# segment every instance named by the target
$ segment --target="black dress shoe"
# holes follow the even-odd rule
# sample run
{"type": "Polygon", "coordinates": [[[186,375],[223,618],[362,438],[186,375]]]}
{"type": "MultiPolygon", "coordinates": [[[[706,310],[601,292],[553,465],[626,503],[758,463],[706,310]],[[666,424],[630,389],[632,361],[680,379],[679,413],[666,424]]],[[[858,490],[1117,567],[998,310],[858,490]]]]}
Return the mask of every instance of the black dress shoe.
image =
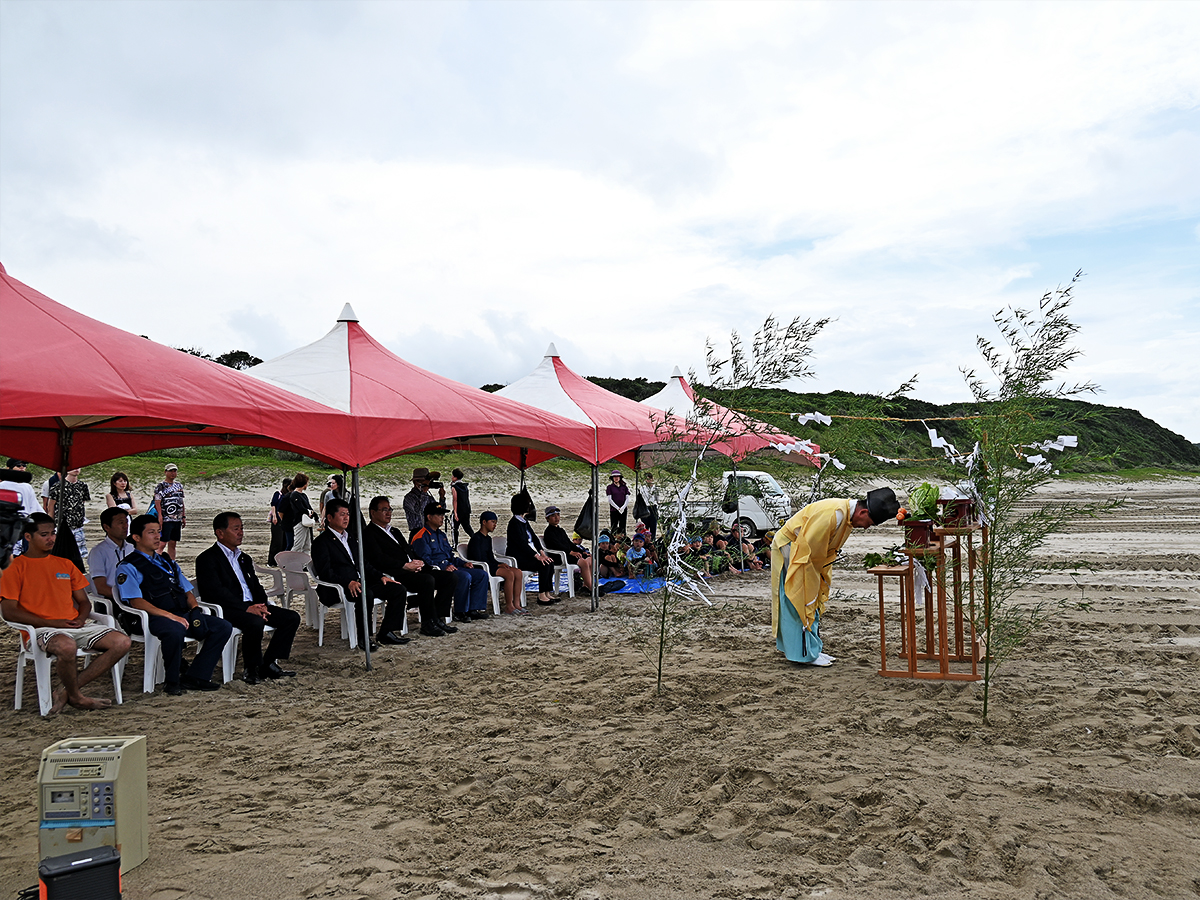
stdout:
{"type": "Polygon", "coordinates": [[[410,638],[401,635],[395,631],[391,631],[377,636],[378,643],[385,645],[403,645],[410,642],[410,638]]]}
{"type": "Polygon", "coordinates": [[[214,691],[219,690],[219,685],[208,679],[203,679],[188,675],[183,675],[181,678],[181,684],[190,689],[205,691],[214,691]]]}
{"type": "Polygon", "coordinates": [[[185,688],[178,682],[166,682],[164,685],[164,690],[166,694],[173,696],[180,696],[186,693],[185,688]]]}
{"type": "Polygon", "coordinates": [[[465,613],[461,614],[455,612],[452,618],[454,622],[467,623],[471,621],[470,615],[465,613]]]}
{"type": "Polygon", "coordinates": [[[261,683],[264,679],[257,674],[248,670],[244,670],[240,675],[240,679],[246,683],[252,685],[261,683]]]}
{"type": "Polygon", "coordinates": [[[489,618],[489,614],[484,610],[473,610],[468,613],[471,620],[481,620],[489,618]]]}
{"type": "MultiPolygon", "coordinates": [[[[372,641],[369,644],[369,648],[370,652],[374,653],[379,649],[379,645],[376,642],[372,641]]],[[[365,652],[365,648],[363,646],[360,641],[359,649],[365,652]]]]}
{"type": "Polygon", "coordinates": [[[435,625],[431,626],[422,625],[419,632],[422,635],[432,637],[441,637],[446,635],[445,631],[435,625]]]}
{"type": "Polygon", "coordinates": [[[439,621],[436,625],[443,634],[453,634],[457,633],[459,629],[452,625],[443,623],[439,621]]]}
{"type": "Polygon", "coordinates": [[[262,678],[276,679],[286,677],[293,677],[296,675],[295,671],[285,670],[280,667],[276,661],[272,661],[259,667],[258,675],[262,678]]]}

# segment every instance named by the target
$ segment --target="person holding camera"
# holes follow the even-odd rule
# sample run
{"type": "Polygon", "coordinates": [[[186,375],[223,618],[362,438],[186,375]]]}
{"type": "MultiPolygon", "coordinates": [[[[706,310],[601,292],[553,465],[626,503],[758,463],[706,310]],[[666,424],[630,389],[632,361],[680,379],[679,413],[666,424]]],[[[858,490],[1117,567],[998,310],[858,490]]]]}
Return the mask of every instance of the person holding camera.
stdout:
{"type": "Polygon", "coordinates": [[[438,473],[431,474],[428,468],[420,467],[414,469],[412,477],[413,487],[402,499],[402,505],[409,530],[411,540],[416,533],[425,527],[425,509],[433,501],[429,493],[432,482],[438,473]]]}

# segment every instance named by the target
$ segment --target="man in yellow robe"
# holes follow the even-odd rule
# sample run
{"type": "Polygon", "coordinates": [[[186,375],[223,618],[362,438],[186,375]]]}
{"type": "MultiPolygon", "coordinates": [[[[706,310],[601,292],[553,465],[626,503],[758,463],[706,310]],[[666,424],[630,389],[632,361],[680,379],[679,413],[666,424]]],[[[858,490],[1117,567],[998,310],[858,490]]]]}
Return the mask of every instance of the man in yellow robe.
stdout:
{"type": "Polygon", "coordinates": [[[820,617],[828,601],[832,564],[853,528],[868,528],[894,517],[900,507],[892,488],[880,488],[867,493],[865,500],[827,499],[810,504],[789,519],[776,533],[771,545],[772,625],[778,648],[790,661],[825,666],[831,665],[836,659],[825,654],[819,632],[820,617]]]}

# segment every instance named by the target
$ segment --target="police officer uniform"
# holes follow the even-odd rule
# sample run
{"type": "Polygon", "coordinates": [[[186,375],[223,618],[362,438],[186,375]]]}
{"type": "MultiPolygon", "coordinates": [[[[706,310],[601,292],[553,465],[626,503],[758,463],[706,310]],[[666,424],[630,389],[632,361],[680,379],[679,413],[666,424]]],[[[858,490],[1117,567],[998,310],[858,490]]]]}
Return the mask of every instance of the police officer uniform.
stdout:
{"type": "Polygon", "coordinates": [[[188,594],[195,590],[175,562],[163,554],[155,554],[152,558],[139,550],[127,556],[118,569],[117,582],[122,602],[128,604],[131,599],[141,598],[161,610],[187,619],[187,627],[165,616],[149,615],[150,633],[160,640],[166,676],[166,691],[177,693],[181,685],[208,690],[217,688],[211,681],[212,674],[232,631],[230,623],[218,617],[205,614],[200,608],[189,606],[188,594]],[[186,674],[182,676],[182,652],[186,636],[203,642],[186,674]]]}

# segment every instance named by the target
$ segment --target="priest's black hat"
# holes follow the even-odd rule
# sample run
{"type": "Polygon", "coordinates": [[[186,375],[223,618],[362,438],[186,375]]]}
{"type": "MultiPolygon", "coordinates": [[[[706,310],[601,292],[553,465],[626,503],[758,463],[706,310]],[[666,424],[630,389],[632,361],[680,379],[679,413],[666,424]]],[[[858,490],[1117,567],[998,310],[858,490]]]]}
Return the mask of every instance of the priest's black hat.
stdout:
{"type": "Polygon", "coordinates": [[[877,525],[896,516],[899,510],[900,505],[893,490],[889,487],[883,487],[867,492],[866,497],[867,508],[873,524],[877,525]]]}

